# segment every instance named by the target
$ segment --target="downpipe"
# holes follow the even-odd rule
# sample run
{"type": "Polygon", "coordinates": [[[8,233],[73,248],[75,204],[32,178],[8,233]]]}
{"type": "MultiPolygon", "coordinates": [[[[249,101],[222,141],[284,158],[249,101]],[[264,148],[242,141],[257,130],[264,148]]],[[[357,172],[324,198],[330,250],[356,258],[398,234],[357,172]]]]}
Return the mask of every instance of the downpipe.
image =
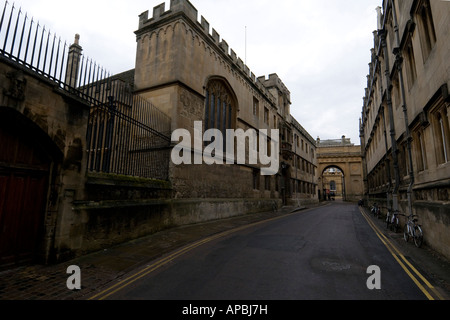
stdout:
{"type": "Polygon", "coordinates": [[[395,7],[395,0],[392,0],[392,5],[394,28],[395,33],[397,49],[394,53],[396,58],[397,67],[399,78],[399,82],[401,87],[402,103],[402,107],[404,116],[406,137],[408,154],[409,170],[410,183],[407,190],[408,212],[409,215],[412,215],[412,190],[415,182],[415,178],[413,169],[412,152],[412,147],[411,145],[412,139],[409,127],[408,112],[406,102],[404,79],[402,71],[402,67],[403,59],[400,52],[400,38],[399,31],[396,8],[395,7]]]}

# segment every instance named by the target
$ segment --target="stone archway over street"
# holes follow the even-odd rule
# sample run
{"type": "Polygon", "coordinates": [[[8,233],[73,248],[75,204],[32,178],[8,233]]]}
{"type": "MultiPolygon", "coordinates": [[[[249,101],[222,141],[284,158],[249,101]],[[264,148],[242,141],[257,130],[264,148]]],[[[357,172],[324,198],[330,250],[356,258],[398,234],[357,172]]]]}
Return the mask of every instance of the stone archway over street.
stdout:
{"type": "Polygon", "coordinates": [[[348,139],[344,135],[341,139],[333,140],[323,140],[317,139],[317,154],[319,178],[319,183],[320,199],[325,200],[326,192],[330,189],[330,182],[333,181],[336,185],[336,195],[341,194],[343,200],[350,201],[357,201],[363,197],[364,192],[363,165],[360,145],[356,146],[348,139]],[[335,168],[334,174],[337,178],[331,180],[331,174],[334,170],[327,170],[331,168],[335,168]]]}

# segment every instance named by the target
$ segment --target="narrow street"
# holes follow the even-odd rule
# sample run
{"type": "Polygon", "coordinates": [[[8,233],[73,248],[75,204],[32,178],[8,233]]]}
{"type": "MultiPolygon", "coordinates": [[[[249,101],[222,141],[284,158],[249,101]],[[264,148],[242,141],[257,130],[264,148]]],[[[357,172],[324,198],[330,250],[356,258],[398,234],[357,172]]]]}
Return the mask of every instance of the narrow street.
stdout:
{"type": "Polygon", "coordinates": [[[392,254],[393,249],[386,246],[368,222],[374,219],[362,213],[357,205],[335,202],[328,205],[303,211],[218,236],[208,238],[196,244],[182,248],[168,256],[149,264],[144,269],[136,270],[125,276],[115,285],[105,289],[91,299],[136,300],[339,300],[412,300],[443,299],[442,290],[427,285],[429,280],[419,272],[406,271],[403,266],[411,263],[400,260],[401,254],[392,254]],[[368,268],[374,266],[379,267],[379,279],[380,289],[368,289],[368,280],[372,273],[368,273],[368,268]]]}

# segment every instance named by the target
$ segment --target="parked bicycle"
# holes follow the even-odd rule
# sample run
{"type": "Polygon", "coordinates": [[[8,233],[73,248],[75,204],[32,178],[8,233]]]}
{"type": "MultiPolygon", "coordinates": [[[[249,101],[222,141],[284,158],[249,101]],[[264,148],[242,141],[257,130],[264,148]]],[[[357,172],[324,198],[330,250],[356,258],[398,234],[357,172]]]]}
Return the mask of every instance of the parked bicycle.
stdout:
{"type": "Polygon", "coordinates": [[[404,238],[407,243],[411,237],[412,238],[413,238],[415,245],[419,248],[422,246],[423,242],[423,231],[421,225],[418,224],[418,220],[414,218],[418,216],[415,215],[409,215],[408,218],[407,222],[404,227],[404,238]]]}
{"type": "Polygon", "coordinates": [[[399,210],[392,210],[388,208],[387,210],[386,221],[387,228],[396,233],[399,231],[400,227],[399,220],[399,216],[404,216],[402,213],[401,215],[399,210]]]}
{"type": "Polygon", "coordinates": [[[374,203],[374,204],[371,209],[372,216],[373,215],[378,219],[380,216],[380,209],[377,203],[374,203]]]}

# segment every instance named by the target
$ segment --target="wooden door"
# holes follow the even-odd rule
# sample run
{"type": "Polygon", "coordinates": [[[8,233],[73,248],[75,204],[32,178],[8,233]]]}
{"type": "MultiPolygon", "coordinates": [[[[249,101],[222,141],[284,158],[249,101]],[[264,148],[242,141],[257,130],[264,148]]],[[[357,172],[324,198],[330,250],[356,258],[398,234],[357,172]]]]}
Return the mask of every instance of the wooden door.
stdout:
{"type": "Polygon", "coordinates": [[[33,259],[41,239],[44,222],[44,217],[47,200],[49,170],[51,162],[34,136],[19,126],[13,124],[0,121],[0,265],[8,265],[29,262],[33,259]]]}

